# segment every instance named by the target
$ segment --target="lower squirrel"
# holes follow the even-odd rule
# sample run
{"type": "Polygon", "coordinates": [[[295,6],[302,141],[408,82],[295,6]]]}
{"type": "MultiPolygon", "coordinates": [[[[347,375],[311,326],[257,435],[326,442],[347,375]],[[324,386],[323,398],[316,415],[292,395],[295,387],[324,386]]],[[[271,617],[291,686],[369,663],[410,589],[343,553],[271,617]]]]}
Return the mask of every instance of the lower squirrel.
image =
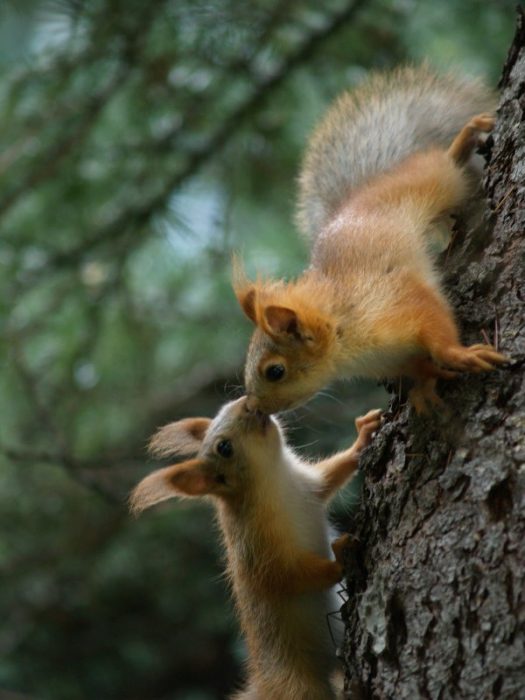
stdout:
{"type": "Polygon", "coordinates": [[[439,76],[423,65],[374,76],[359,89],[339,96],[309,141],[299,179],[298,224],[313,241],[310,267],[293,282],[260,280],[250,283],[238,263],[234,270],[234,288],[243,311],[256,326],[246,358],[245,381],[251,406],[269,414],[301,405],[336,377],[357,375],[379,378],[407,375],[415,381],[409,396],[418,413],[441,401],[435,390],[437,378],[452,379],[459,372],[489,371],[508,359],[489,344],[462,345],[452,310],[442,290],[431,250],[437,223],[462,206],[472,193],[474,176],[467,164],[482,135],[493,128],[494,94],[478,81],[464,81],[451,75],[439,76]]]}
{"type": "Polygon", "coordinates": [[[328,529],[324,509],[327,502],[349,479],[356,470],[360,452],[369,442],[380,421],[380,411],[375,410],[356,420],[358,436],[352,447],[316,463],[303,462],[287,445],[278,421],[257,411],[250,411],[245,397],[225,405],[214,419],[192,418],[166,425],[152,438],[151,451],[158,456],[180,455],[192,457],[186,461],[154,472],[141,481],[130,496],[131,509],[136,513],[171,497],[210,497],[216,509],[227,556],[227,568],[248,650],[248,677],[246,689],[233,697],[238,700],[334,700],[336,696],[330,681],[336,667],[335,651],[331,640],[327,615],[340,607],[332,588],[342,577],[342,550],[349,536],[344,535],[332,544],[335,560],[329,558],[328,529]]]}

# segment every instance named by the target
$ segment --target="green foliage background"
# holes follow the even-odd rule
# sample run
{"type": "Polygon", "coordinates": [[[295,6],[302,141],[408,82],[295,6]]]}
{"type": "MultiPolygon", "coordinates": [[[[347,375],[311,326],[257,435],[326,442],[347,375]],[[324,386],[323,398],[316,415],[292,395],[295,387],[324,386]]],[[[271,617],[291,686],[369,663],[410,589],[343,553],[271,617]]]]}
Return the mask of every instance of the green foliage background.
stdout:
{"type": "MultiPolygon", "coordinates": [[[[0,4],[0,313],[1,317],[0,412],[0,695],[5,698],[167,700],[212,700],[241,682],[243,651],[221,574],[221,557],[209,509],[192,505],[167,505],[134,521],[126,514],[126,493],[152,465],[143,448],[156,425],[187,415],[212,415],[224,400],[242,392],[242,363],[250,328],[237,306],[229,284],[231,251],[241,251],[249,271],[291,277],[304,266],[308,254],[293,225],[295,178],[307,135],[333,95],[361,81],[368,71],[426,58],[439,66],[481,74],[495,83],[513,32],[513,1],[473,0],[432,2],[411,0],[253,0],[247,4],[233,0],[17,0],[0,4]]],[[[291,439],[309,455],[325,453],[352,441],[355,414],[386,401],[384,389],[356,382],[334,388],[288,419],[291,439]]],[[[356,492],[340,500],[334,514],[342,526],[356,492]]]]}

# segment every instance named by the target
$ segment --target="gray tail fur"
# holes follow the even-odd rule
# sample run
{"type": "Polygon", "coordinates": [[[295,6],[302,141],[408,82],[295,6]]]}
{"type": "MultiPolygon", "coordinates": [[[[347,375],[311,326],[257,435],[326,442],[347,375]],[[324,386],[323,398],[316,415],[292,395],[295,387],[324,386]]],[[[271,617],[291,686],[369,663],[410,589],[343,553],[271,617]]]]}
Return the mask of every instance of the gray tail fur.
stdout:
{"type": "Polygon", "coordinates": [[[345,92],[338,97],[314,132],[306,151],[300,174],[297,219],[301,231],[309,237],[314,237],[326,225],[330,218],[350,192],[380,173],[387,171],[414,152],[433,146],[447,147],[469,119],[477,113],[494,111],[496,103],[495,94],[479,80],[459,78],[452,74],[440,75],[424,65],[417,67],[404,67],[385,74],[375,74],[353,92],[345,92]]]}

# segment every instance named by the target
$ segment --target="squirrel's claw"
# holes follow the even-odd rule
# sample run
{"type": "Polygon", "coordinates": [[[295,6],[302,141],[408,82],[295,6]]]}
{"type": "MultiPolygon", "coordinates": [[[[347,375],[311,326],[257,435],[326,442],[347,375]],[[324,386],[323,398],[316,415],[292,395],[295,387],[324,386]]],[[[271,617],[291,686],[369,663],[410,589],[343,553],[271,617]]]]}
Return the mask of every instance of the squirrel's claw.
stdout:
{"type": "Polygon", "coordinates": [[[357,538],[347,532],[339,537],[331,543],[331,547],[334,554],[337,562],[342,565],[344,564],[344,552],[349,546],[357,544],[357,538]]]}
{"type": "Polygon", "coordinates": [[[484,344],[476,344],[469,347],[464,347],[450,348],[443,357],[444,363],[455,370],[474,372],[491,371],[497,368],[495,366],[509,362],[509,358],[496,350],[493,346],[484,344]]]}
{"type": "Polygon", "coordinates": [[[373,409],[363,416],[358,417],[355,421],[356,431],[357,429],[359,447],[362,448],[369,444],[373,434],[379,427],[381,422],[382,410],[380,409],[373,409]]]}
{"type": "Polygon", "coordinates": [[[448,153],[453,160],[461,165],[465,163],[471,155],[473,151],[481,142],[480,133],[485,132],[490,132],[493,128],[495,124],[495,117],[489,113],[482,113],[471,118],[456,137],[449,148],[448,153]]]}

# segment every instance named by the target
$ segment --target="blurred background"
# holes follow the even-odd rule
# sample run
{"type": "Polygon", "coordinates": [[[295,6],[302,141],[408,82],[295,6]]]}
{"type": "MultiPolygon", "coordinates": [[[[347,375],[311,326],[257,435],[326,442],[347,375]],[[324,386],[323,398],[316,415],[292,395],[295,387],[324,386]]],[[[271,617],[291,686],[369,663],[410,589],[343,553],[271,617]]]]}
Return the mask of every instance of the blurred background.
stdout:
{"type": "MultiPolygon", "coordinates": [[[[144,448],[156,426],[187,415],[213,415],[223,402],[242,393],[242,363],[251,326],[240,312],[230,286],[230,255],[240,250],[249,272],[291,277],[304,267],[308,253],[293,224],[295,179],[305,139],[326,106],[339,90],[359,83],[369,71],[425,58],[438,65],[484,76],[495,85],[513,33],[515,0],[427,0],[250,0],[2,0],[0,7],[0,313],[2,322],[0,381],[0,698],[8,700],[210,700],[221,698],[242,680],[243,649],[222,575],[221,555],[211,509],[171,502],[133,521],[125,508],[128,491],[153,465],[144,448]]],[[[294,445],[313,457],[348,445],[354,436],[353,420],[357,413],[388,402],[385,389],[358,381],[334,387],[286,419],[294,445]]],[[[340,496],[333,511],[334,522],[342,527],[357,497],[355,489],[340,496]]]]}

